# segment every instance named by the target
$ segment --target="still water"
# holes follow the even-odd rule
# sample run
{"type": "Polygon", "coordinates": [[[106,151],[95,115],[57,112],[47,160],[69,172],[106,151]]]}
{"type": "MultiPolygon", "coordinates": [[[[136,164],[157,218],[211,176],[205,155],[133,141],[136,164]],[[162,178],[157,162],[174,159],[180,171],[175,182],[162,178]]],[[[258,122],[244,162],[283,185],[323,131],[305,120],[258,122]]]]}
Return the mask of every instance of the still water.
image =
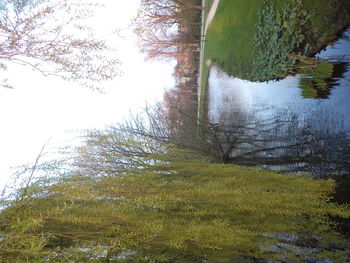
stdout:
{"type": "Polygon", "coordinates": [[[288,172],[306,172],[318,177],[344,177],[349,175],[350,171],[350,49],[350,29],[344,33],[343,37],[316,55],[316,58],[328,61],[334,65],[332,77],[326,79],[328,88],[324,91],[316,93],[308,98],[300,85],[301,75],[287,77],[282,80],[264,83],[250,82],[229,76],[216,67],[212,67],[209,78],[208,105],[209,118],[221,128],[221,141],[227,162],[250,166],[256,166],[276,170],[282,170],[288,172]]]}

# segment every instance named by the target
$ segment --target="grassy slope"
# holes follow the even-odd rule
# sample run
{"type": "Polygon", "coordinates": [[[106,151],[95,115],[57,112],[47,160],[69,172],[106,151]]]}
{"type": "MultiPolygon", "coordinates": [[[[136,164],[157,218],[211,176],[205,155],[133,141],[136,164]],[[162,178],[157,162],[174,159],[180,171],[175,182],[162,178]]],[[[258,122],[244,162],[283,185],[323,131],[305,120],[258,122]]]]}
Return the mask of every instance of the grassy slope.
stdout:
{"type": "MultiPolygon", "coordinates": [[[[253,55],[253,49],[252,40],[255,32],[256,14],[264,1],[258,0],[221,0],[214,19],[207,31],[207,42],[205,47],[201,79],[200,113],[204,114],[205,108],[206,89],[209,70],[205,62],[209,59],[220,66],[223,70],[231,75],[242,77],[244,78],[245,72],[249,72],[252,63],[253,55]]],[[[317,52],[320,48],[334,39],[336,34],[343,25],[350,22],[350,17],[346,15],[344,5],[349,7],[349,0],[303,0],[304,7],[309,11],[312,16],[313,29],[316,33],[317,38],[314,41],[314,47],[313,52],[317,52]]],[[[285,0],[275,0],[277,8],[291,1],[285,0]]]]}
{"type": "Polygon", "coordinates": [[[205,55],[206,58],[210,58],[224,69],[233,69],[237,75],[250,65],[252,58],[252,53],[253,47],[251,41],[255,31],[256,14],[263,1],[221,0],[214,20],[208,29],[207,36],[208,42],[206,46],[205,55]]]}

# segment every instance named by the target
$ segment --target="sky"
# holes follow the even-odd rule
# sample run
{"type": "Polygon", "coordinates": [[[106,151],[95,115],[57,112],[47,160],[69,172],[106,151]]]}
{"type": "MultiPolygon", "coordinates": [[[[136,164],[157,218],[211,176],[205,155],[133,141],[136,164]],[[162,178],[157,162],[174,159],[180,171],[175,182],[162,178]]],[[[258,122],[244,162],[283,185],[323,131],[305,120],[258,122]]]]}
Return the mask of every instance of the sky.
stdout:
{"type": "Polygon", "coordinates": [[[122,31],[123,39],[111,34],[115,27],[126,28],[130,24],[130,20],[136,13],[140,0],[98,0],[105,5],[95,10],[94,18],[89,18],[98,36],[117,48],[118,55],[122,62],[123,76],[116,78],[112,81],[101,84],[105,93],[99,93],[80,86],[72,82],[67,82],[55,77],[46,77],[28,68],[16,65],[10,65],[7,71],[0,71],[0,78],[8,78],[14,89],[0,88],[0,189],[9,182],[9,177],[14,170],[13,167],[26,163],[33,163],[45,142],[49,140],[49,148],[70,144],[70,140],[81,130],[92,128],[102,128],[126,118],[131,110],[135,111],[144,105],[146,101],[150,103],[161,100],[164,90],[173,86],[172,70],[173,72],[173,63],[146,62],[136,46],[135,38],[130,30],[126,29],[122,31]]]}

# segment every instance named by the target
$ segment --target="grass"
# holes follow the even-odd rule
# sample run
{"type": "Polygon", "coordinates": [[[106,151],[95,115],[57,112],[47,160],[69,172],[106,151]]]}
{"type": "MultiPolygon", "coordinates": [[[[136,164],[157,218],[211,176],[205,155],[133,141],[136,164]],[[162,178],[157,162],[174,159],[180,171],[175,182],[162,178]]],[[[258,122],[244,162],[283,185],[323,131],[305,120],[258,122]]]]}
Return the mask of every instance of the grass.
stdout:
{"type": "MultiPolygon", "coordinates": [[[[206,93],[209,71],[209,67],[205,64],[209,59],[221,68],[228,74],[246,79],[253,79],[251,72],[253,71],[254,49],[253,39],[256,32],[257,13],[263,5],[263,1],[259,0],[221,0],[214,18],[211,24],[208,28],[201,67],[199,106],[199,112],[200,116],[205,116],[206,93]]],[[[303,6],[310,16],[310,27],[306,28],[307,40],[311,47],[307,55],[312,55],[319,51],[321,48],[335,40],[338,33],[344,26],[350,24],[350,1],[346,0],[302,0],[303,6]]],[[[282,7],[292,2],[288,0],[270,0],[274,2],[276,12],[281,11],[282,7]]]]}
{"type": "Polygon", "coordinates": [[[216,13],[215,18],[209,27],[207,33],[207,43],[205,53],[205,58],[210,59],[224,69],[228,70],[236,76],[241,75],[242,72],[248,68],[252,60],[252,52],[253,48],[252,43],[252,37],[255,32],[256,14],[263,1],[221,0],[216,13]],[[238,12],[234,10],[244,10],[244,12],[238,12]]]}

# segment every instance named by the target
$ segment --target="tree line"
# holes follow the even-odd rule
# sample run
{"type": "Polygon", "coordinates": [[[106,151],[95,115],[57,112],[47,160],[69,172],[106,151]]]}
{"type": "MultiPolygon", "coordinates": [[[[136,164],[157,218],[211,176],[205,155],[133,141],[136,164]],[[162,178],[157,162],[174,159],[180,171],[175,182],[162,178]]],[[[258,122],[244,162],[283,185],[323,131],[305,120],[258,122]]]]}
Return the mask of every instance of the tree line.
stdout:
{"type": "Polygon", "coordinates": [[[157,0],[153,1],[149,0],[142,0],[140,10],[134,22],[135,28],[135,32],[141,41],[141,50],[146,53],[148,59],[164,59],[173,58],[177,59],[178,56],[181,56],[186,49],[192,49],[194,50],[199,47],[199,39],[201,22],[200,18],[202,8],[201,1],[197,0],[179,1],[181,0],[157,0]]]}
{"type": "Polygon", "coordinates": [[[186,1],[180,0],[157,0],[153,1],[147,0],[142,0],[140,10],[134,21],[134,30],[140,42],[140,50],[146,54],[146,58],[153,60],[176,60],[176,64],[173,75],[176,81],[175,87],[167,91],[164,99],[167,106],[170,99],[183,107],[192,111],[196,111],[196,105],[198,101],[197,93],[198,87],[199,57],[201,37],[201,21],[202,11],[207,10],[202,5],[201,0],[190,0],[186,1]]]}

